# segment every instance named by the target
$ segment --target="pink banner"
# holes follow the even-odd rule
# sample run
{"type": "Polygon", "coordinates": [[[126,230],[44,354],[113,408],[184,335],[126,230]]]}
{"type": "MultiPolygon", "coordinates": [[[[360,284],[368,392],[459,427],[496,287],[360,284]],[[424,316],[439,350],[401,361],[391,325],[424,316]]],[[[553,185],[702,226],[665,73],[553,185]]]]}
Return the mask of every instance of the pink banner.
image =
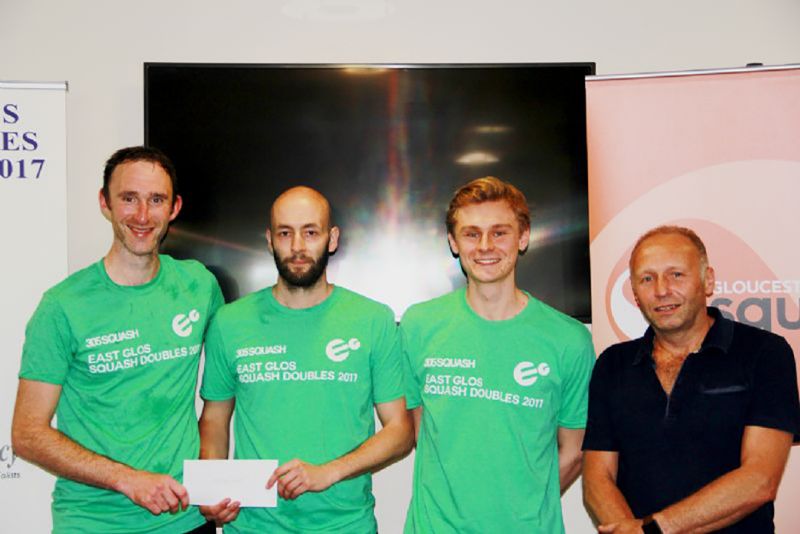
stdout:
{"type": "MultiPolygon", "coordinates": [[[[710,302],[730,317],[778,333],[790,341],[796,356],[800,355],[800,210],[797,205],[800,194],[800,66],[779,69],[761,68],[738,71],[606,79],[587,79],[587,120],[592,281],[592,330],[598,353],[613,343],[641,336],[646,326],[633,300],[626,267],[633,243],[644,231],[661,224],[678,224],[693,227],[705,242],[718,280],[710,302]]],[[[800,460],[795,449],[777,501],[776,524],[777,532],[800,532],[800,460]]]]}

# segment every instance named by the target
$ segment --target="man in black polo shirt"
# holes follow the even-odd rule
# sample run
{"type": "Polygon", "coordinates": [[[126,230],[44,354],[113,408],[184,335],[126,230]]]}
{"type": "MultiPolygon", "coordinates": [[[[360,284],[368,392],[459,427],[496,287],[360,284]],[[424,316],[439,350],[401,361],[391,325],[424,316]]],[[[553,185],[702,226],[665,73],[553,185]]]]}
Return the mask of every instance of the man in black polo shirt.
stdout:
{"type": "Polygon", "coordinates": [[[637,303],[650,327],[642,338],[612,346],[599,357],[591,382],[588,421],[584,443],[584,501],[600,532],[629,533],[724,532],[773,533],[773,504],[792,442],[800,437],[800,409],[794,359],[791,348],[782,337],[724,318],[716,308],[706,308],[706,298],[713,293],[714,277],[703,243],[691,229],[665,225],[645,233],[634,246],[630,261],[631,284],[637,303]]]}

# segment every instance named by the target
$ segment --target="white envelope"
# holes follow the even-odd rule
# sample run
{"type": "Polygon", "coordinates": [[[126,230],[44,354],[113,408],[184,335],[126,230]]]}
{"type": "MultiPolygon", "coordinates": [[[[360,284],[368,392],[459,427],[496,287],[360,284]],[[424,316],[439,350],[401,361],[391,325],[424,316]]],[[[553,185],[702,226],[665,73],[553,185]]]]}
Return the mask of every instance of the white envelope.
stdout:
{"type": "Polygon", "coordinates": [[[277,483],[270,489],[266,489],[266,483],[278,465],[278,460],[185,460],[183,483],[189,494],[190,505],[214,505],[226,498],[240,502],[242,507],[277,507],[277,483]]]}

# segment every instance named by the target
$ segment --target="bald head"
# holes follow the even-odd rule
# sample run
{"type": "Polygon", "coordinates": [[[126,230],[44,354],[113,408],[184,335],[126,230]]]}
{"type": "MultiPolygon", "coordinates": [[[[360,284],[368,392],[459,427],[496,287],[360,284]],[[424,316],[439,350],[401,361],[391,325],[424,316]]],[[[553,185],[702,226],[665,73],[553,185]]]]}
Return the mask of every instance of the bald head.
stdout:
{"type": "Polygon", "coordinates": [[[273,204],[270,214],[270,225],[266,233],[268,245],[275,259],[279,275],[279,285],[292,291],[297,289],[314,290],[327,287],[327,280],[325,274],[329,255],[335,252],[338,246],[339,229],[331,224],[331,212],[329,203],[323,195],[311,188],[301,186],[291,188],[280,195],[273,204]]]}
{"type": "Polygon", "coordinates": [[[629,269],[633,272],[634,261],[646,242],[655,238],[667,235],[681,237],[697,251],[703,276],[708,265],[708,257],[705,245],[698,235],[690,228],[672,225],[663,225],[651,229],[639,237],[633,248],[629,261],[629,269]]]}
{"type": "Polygon", "coordinates": [[[270,211],[270,226],[274,232],[278,223],[295,219],[299,216],[312,217],[325,231],[331,228],[331,209],[328,201],[320,192],[305,186],[297,186],[289,189],[282,193],[274,202],[270,211]]]}

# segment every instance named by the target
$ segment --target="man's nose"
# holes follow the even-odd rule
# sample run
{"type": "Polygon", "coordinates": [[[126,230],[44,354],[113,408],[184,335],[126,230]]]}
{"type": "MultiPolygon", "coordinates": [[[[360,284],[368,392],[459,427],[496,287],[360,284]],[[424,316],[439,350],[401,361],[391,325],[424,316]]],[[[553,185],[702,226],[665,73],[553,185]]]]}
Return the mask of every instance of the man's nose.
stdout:
{"type": "Polygon", "coordinates": [[[294,252],[300,251],[304,250],[304,240],[301,232],[298,232],[293,235],[291,245],[293,253],[294,252]]]}
{"type": "Polygon", "coordinates": [[[137,221],[141,221],[142,222],[147,221],[149,213],[149,207],[147,202],[140,202],[137,207],[136,216],[137,221]]]}
{"type": "Polygon", "coordinates": [[[493,247],[493,243],[489,234],[490,233],[485,233],[481,235],[479,243],[480,250],[489,250],[493,247]]]}
{"type": "Polygon", "coordinates": [[[656,295],[660,296],[667,295],[670,290],[669,282],[666,277],[662,276],[656,277],[654,287],[656,295]]]}

